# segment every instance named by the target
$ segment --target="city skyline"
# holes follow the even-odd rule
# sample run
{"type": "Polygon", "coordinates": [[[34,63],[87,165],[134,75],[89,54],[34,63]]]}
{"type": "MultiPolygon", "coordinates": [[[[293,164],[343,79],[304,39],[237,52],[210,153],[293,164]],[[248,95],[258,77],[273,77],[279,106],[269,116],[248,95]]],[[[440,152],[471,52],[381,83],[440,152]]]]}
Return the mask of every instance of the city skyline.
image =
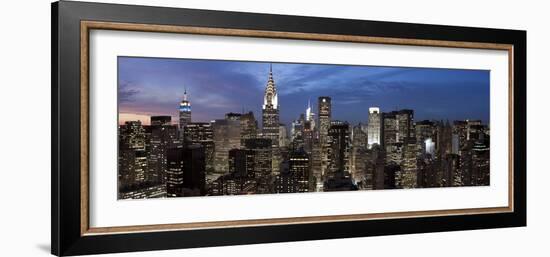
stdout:
{"type": "MultiPolygon", "coordinates": [[[[367,107],[378,106],[383,112],[402,109],[414,109],[416,120],[453,120],[476,119],[488,124],[489,118],[489,71],[421,68],[335,65],[319,64],[303,64],[271,63],[280,99],[280,121],[288,126],[301,113],[306,109],[310,100],[313,111],[318,108],[315,98],[329,94],[333,99],[333,115],[335,119],[346,120],[352,124],[365,123],[368,117],[367,107]]],[[[150,116],[169,115],[175,121],[178,117],[177,110],[173,107],[179,105],[185,90],[193,101],[194,121],[208,122],[223,116],[227,112],[245,112],[252,111],[256,117],[261,117],[262,99],[257,96],[263,94],[270,63],[262,62],[204,60],[157,58],[119,57],[119,125],[128,120],[140,120],[144,125],[149,123],[150,116]]]]}
{"type": "MultiPolygon", "coordinates": [[[[221,86],[214,90],[216,83],[208,83],[210,79],[217,77],[219,70],[211,69],[204,73],[195,73],[185,70],[174,73],[170,66],[149,58],[149,70],[133,71],[136,78],[146,74],[157,79],[146,92],[155,91],[144,100],[137,101],[142,91],[119,80],[119,114],[134,103],[152,116],[126,116],[118,127],[118,199],[256,194],[268,194],[441,187],[490,186],[490,126],[479,118],[488,114],[481,106],[488,106],[489,100],[483,94],[489,86],[486,72],[432,69],[344,66],[325,65],[321,71],[318,65],[300,64],[304,81],[296,87],[281,87],[281,83],[294,83],[277,79],[275,65],[269,63],[264,75],[261,94],[255,90],[256,84],[238,84],[236,91],[227,87],[236,81],[230,79],[221,81],[221,86]],[[159,82],[182,79],[182,72],[203,82],[200,86],[184,86],[177,105],[172,105],[170,86],[155,87],[159,82]],[[414,106],[425,112],[438,113],[437,119],[416,119],[414,106]],[[385,110],[382,103],[386,96],[403,106],[385,110]],[[478,114],[457,119],[452,116],[465,109],[478,114]],[[192,96],[189,90],[209,87],[210,91],[192,96]],[[383,80],[404,75],[409,79],[390,82],[383,80]],[[378,77],[375,83],[357,77],[358,73],[369,78],[378,77]],[[307,102],[307,106],[293,107],[291,103],[307,102]],[[237,104],[242,105],[242,111],[235,110],[237,104]],[[156,74],[167,69],[169,74],[156,74]],[[446,78],[447,83],[436,83],[446,78]],[[244,108],[253,101],[253,107],[244,108]],[[464,90],[472,86],[477,90],[464,90]],[[451,86],[443,91],[444,84],[451,86]]],[[[195,63],[194,67],[211,68],[212,61],[182,60],[195,63]]],[[[281,73],[288,73],[296,64],[279,64],[281,73]]],[[[126,65],[123,58],[119,63],[119,78],[128,77],[120,67],[126,65]]],[[[262,69],[267,63],[246,63],[262,69]]],[[[221,64],[236,64],[242,68],[243,62],[221,62],[221,64]]],[[[131,61],[147,61],[142,58],[131,61]]]]}

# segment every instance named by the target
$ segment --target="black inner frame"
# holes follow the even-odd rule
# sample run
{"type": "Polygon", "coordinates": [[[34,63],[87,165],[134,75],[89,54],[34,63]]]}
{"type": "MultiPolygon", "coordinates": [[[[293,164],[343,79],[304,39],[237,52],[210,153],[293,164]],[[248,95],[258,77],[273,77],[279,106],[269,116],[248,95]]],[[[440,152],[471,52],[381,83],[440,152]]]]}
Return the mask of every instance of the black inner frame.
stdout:
{"type": "Polygon", "coordinates": [[[52,76],[51,80],[52,96],[52,155],[51,170],[52,174],[51,243],[52,255],[72,255],[217,246],[369,236],[526,226],[526,31],[432,25],[293,16],[154,7],[62,1],[52,4],[52,76]],[[80,24],[81,20],[188,26],[313,33],[401,38],[510,44],[514,46],[513,57],[513,127],[514,211],[506,213],[464,215],[319,223],[173,231],[80,236],[80,24]]]}

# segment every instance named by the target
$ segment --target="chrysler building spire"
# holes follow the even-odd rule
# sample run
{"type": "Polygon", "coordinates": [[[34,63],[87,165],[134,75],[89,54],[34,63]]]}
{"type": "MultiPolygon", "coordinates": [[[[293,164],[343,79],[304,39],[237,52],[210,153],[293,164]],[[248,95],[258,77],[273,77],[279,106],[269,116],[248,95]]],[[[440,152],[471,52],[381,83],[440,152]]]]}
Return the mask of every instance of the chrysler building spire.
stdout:
{"type": "Polygon", "coordinates": [[[280,127],[279,118],[279,112],[278,99],[277,95],[276,86],[273,77],[272,65],[270,63],[269,75],[265,91],[264,99],[264,103],[262,107],[262,133],[265,138],[271,139],[272,143],[272,146],[279,146],[279,131],[280,127]]]}
{"type": "Polygon", "coordinates": [[[270,68],[269,75],[265,91],[263,108],[261,108],[265,110],[267,108],[278,109],[278,99],[275,82],[274,83],[272,68],[272,64],[270,64],[270,68]]]}

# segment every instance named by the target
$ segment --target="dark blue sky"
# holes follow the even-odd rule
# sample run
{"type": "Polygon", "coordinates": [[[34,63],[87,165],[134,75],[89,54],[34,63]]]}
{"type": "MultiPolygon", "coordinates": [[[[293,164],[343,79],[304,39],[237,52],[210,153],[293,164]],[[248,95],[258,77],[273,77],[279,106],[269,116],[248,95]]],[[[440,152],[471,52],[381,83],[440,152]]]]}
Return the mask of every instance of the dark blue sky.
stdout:
{"type": "MultiPolygon", "coordinates": [[[[333,112],[333,119],[345,120],[354,124],[367,121],[368,116],[368,107],[377,106],[384,112],[400,109],[414,109],[415,120],[432,119],[442,120],[477,119],[489,122],[489,71],[481,70],[470,70],[334,65],[273,63],[273,73],[279,96],[281,121],[287,125],[305,111],[308,99],[311,99],[313,110],[317,114],[317,96],[332,96],[333,112]]],[[[150,123],[144,116],[157,115],[172,115],[175,120],[178,115],[177,108],[186,87],[192,106],[192,121],[206,121],[223,118],[225,113],[253,110],[257,119],[261,122],[261,107],[269,70],[269,63],[253,62],[152,58],[118,57],[119,74],[118,83],[120,123],[128,119],[141,119],[145,124],[150,123]]]]}

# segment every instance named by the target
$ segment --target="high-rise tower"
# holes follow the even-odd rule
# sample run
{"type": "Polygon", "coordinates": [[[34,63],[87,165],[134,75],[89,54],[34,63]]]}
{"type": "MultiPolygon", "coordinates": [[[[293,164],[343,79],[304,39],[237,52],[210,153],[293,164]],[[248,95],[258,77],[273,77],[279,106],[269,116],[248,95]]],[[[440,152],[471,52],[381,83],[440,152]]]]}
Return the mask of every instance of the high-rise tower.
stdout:
{"type": "Polygon", "coordinates": [[[370,149],[375,144],[381,145],[381,130],[382,132],[381,125],[381,116],[380,109],[377,107],[371,107],[369,109],[368,126],[367,130],[368,140],[368,148],[370,149]]]}
{"type": "Polygon", "coordinates": [[[273,77],[272,67],[270,64],[270,70],[268,79],[265,91],[264,99],[264,103],[262,107],[262,133],[264,137],[272,140],[272,145],[276,147],[279,145],[279,114],[278,97],[275,83],[273,77]]]}
{"type": "Polygon", "coordinates": [[[326,169],[328,168],[329,160],[329,148],[330,144],[328,135],[331,123],[331,98],[327,96],[322,96],[318,98],[318,108],[319,130],[318,128],[319,134],[319,141],[321,157],[321,175],[323,178],[326,174],[326,169]]]}
{"type": "Polygon", "coordinates": [[[180,103],[179,110],[179,128],[182,133],[184,129],[187,124],[191,123],[191,104],[189,100],[188,102],[188,98],[186,89],[185,88],[183,99],[180,103]]]}
{"type": "Polygon", "coordinates": [[[310,129],[313,131],[315,128],[315,113],[314,113],[310,110],[312,109],[311,106],[310,100],[308,100],[308,106],[306,110],[306,121],[309,121],[310,123],[310,129]]]}
{"type": "Polygon", "coordinates": [[[322,96],[318,98],[318,106],[319,128],[319,132],[321,143],[325,143],[328,132],[330,126],[331,118],[331,98],[327,96],[322,96]]]}

